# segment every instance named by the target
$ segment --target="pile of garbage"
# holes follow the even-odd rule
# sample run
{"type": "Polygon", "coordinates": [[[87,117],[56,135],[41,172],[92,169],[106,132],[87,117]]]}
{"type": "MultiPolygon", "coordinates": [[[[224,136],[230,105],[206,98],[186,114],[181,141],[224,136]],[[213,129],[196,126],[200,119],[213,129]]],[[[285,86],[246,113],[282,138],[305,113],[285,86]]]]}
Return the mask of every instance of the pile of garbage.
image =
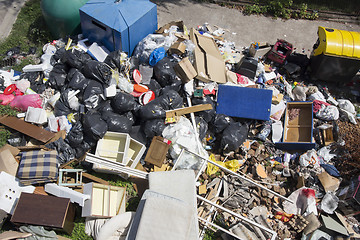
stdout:
{"type": "Polygon", "coordinates": [[[310,60],[307,55],[295,52],[292,44],[280,39],[274,44],[254,42],[251,46],[240,49],[223,38],[224,30],[220,28],[214,31],[206,24],[190,31],[180,22],[171,22],[139,41],[131,57],[120,50],[109,52],[105,47],[80,36],[56,40],[44,46],[40,64],[25,66],[21,73],[8,69],[0,70],[0,105],[8,105],[20,112],[17,117],[1,116],[0,123],[13,133],[8,142],[0,151],[0,207],[2,220],[8,219],[20,232],[56,238],[56,234],[47,228],[72,232],[75,212],[70,205],[82,207],[81,217],[86,217],[86,233],[97,239],[107,239],[115,234],[119,239],[147,236],[156,238],[158,229],[168,240],[181,236],[185,239],[203,238],[208,230],[220,231],[222,239],[332,239],[336,236],[358,238],[360,233],[356,216],[360,207],[358,169],[353,169],[353,174],[342,175],[343,157],[351,158],[357,147],[350,149],[347,140],[352,133],[343,131],[344,124],[357,129],[357,107],[347,98],[338,98],[321,82],[311,81],[308,69],[310,60]],[[109,185],[106,181],[87,174],[84,170],[115,174],[127,179],[149,179],[149,189],[143,194],[136,213],[126,212],[126,189],[109,185]],[[80,162],[84,169],[71,169],[72,162],[80,162]],[[172,225],[162,229],[170,221],[176,221],[177,228],[172,225]],[[52,210],[63,215],[51,215],[52,210]],[[44,220],[39,222],[39,211],[44,220]],[[38,201],[45,201],[39,207],[38,201]]]}

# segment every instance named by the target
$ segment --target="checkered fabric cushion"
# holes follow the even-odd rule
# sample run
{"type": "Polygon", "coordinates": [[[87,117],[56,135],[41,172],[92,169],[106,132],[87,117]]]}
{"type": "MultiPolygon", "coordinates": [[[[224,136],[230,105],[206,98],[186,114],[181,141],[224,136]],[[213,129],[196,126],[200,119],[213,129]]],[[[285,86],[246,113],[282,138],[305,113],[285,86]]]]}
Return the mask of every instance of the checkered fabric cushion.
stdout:
{"type": "Polygon", "coordinates": [[[19,165],[17,177],[19,178],[21,183],[25,185],[32,184],[51,182],[56,181],[58,176],[58,154],[56,150],[48,151],[36,150],[38,151],[30,151],[22,153],[20,165],[19,165]]]}

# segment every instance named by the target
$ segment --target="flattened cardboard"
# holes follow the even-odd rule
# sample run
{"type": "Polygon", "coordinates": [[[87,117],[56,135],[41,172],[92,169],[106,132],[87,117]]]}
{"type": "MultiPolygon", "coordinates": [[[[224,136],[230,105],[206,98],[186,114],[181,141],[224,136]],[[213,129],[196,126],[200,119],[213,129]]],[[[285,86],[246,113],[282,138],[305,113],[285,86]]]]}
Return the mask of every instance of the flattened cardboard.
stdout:
{"type": "Polygon", "coordinates": [[[55,135],[55,134],[37,126],[29,123],[27,123],[23,120],[17,119],[19,118],[9,116],[5,116],[5,117],[0,118],[0,124],[2,124],[8,127],[20,132],[33,138],[41,142],[45,143],[52,139],[55,135]]]}
{"type": "Polygon", "coordinates": [[[170,22],[159,28],[156,32],[156,33],[160,34],[164,34],[165,30],[167,30],[172,26],[177,26],[179,31],[182,32],[184,32],[185,28],[183,21],[174,21],[170,22]]]}
{"type": "Polygon", "coordinates": [[[341,224],[339,223],[330,216],[332,215],[327,216],[323,215],[321,215],[321,217],[323,221],[325,228],[326,228],[330,230],[341,234],[347,236],[349,236],[348,232],[345,227],[341,224]]]}
{"type": "Polygon", "coordinates": [[[317,175],[320,181],[326,192],[331,191],[335,191],[339,188],[340,184],[340,180],[330,175],[326,172],[325,171],[320,174],[317,175]]]}
{"type": "Polygon", "coordinates": [[[206,82],[213,81],[219,83],[226,83],[226,70],[225,63],[213,39],[202,35],[193,28],[190,31],[190,39],[195,45],[194,53],[195,57],[195,68],[198,74],[196,78],[202,81],[206,82]]]}
{"type": "Polygon", "coordinates": [[[186,45],[182,42],[178,41],[174,43],[169,49],[169,53],[171,54],[175,54],[180,55],[184,54],[186,49],[186,45]]]}
{"type": "Polygon", "coordinates": [[[186,57],[176,65],[175,64],[174,69],[176,73],[181,79],[183,83],[187,83],[188,82],[197,76],[197,73],[194,67],[189,60],[188,57],[186,57]]]}
{"type": "Polygon", "coordinates": [[[0,148],[0,152],[5,150],[9,150],[13,156],[17,156],[20,152],[20,150],[16,147],[14,147],[8,144],[5,144],[4,146],[0,148]]]}
{"type": "Polygon", "coordinates": [[[11,150],[6,149],[0,152],[0,172],[3,171],[13,176],[16,176],[17,170],[19,165],[10,151],[11,150]]]}
{"type": "Polygon", "coordinates": [[[169,140],[167,140],[162,137],[158,136],[154,136],[151,143],[145,158],[145,162],[147,162],[153,164],[158,167],[161,168],[165,159],[166,159],[166,155],[168,151],[170,146],[167,142],[169,140]]]}
{"type": "Polygon", "coordinates": [[[14,231],[6,231],[0,234],[0,239],[5,240],[17,239],[21,239],[26,238],[32,236],[32,234],[30,233],[26,233],[14,231]]]}

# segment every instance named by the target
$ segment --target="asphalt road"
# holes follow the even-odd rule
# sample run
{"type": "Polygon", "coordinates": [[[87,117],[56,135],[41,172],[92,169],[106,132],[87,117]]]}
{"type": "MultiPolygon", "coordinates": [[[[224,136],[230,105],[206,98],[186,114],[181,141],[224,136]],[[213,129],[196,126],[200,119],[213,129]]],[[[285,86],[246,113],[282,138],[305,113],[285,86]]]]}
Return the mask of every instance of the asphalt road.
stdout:
{"type": "MultiPolygon", "coordinates": [[[[310,52],[317,38],[317,28],[320,26],[360,32],[360,25],[338,23],[323,21],[295,20],[284,20],[254,15],[246,16],[237,10],[219,6],[215,4],[191,1],[189,0],[152,0],[158,7],[158,25],[161,26],[171,21],[178,20],[183,20],[185,24],[188,28],[194,27],[207,23],[215,30],[217,26],[227,30],[224,36],[226,40],[234,42],[237,48],[247,47],[253,42],[267,42],[271,44],[275,43],[277,39],[284,39],[292,43],[298,52],[304,51],[306,53],[310,52]]],[[[0,39],[8,36],[19,12],[26,0],[0,0],[0,39]]]]}

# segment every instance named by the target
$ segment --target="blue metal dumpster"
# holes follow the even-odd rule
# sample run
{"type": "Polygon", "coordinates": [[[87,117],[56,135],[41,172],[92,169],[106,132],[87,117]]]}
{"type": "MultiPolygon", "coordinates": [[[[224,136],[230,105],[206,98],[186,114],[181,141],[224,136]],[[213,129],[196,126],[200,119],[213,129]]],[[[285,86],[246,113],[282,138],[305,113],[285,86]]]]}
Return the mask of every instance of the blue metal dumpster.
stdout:
{"type": "Polygon", "coordinates": [[[110,51],[120,50],[126,52],[131,55],[137,43],[149,34],[154,32],[157,28],[157,10],[156,5],[147,0],[124,0],[120,1],[108,0],[90,0],[85,5],[80,8],[80,14],[82,34],[92,42],[97,42],[105,46],[110,51]]]}

